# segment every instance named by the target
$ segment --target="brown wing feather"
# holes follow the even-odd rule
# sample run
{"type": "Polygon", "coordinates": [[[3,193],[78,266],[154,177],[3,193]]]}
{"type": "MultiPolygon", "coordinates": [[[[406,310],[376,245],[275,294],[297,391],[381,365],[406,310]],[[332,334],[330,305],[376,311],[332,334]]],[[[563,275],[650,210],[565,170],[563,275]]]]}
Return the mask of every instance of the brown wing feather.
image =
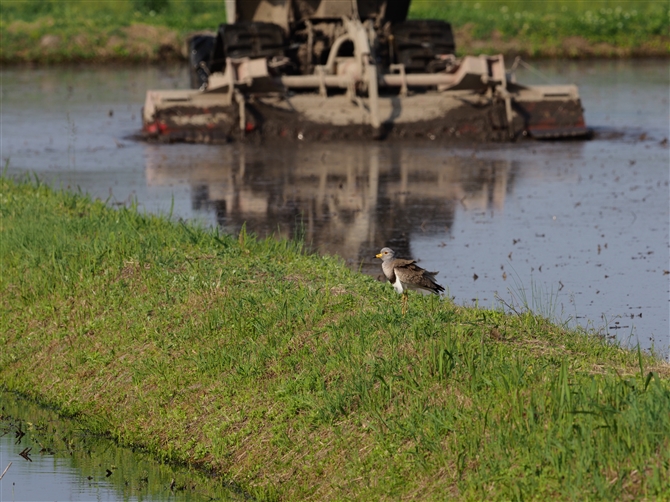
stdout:
{"type": "MultiPolygon", "coordinates": [[[[393,263],[393,268],[397,268],[406,267],[412,265],[416,263],[415,260],[399,259],[394,259],[392,263],[393,263]]],[[[416,267],[422,270],[424,270],[417,266],[419,265],[413,265],[416,267]]]]}
{"type": "Polygon", "coordinates": [[[438,272],[429,272],[417,265],[414,260],[394,260],[394,272],[403,283],[407,284],[411,284],[419,288],[426,289],[435,293],[437,293],[445,289],[434,281],[434,276],[438,272]]]}

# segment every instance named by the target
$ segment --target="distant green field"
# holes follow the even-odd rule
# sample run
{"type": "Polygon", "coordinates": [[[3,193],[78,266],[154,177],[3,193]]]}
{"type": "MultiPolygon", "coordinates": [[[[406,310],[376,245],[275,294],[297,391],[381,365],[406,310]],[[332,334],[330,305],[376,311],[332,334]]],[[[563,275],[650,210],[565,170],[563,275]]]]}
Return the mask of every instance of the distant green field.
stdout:
{"type": "Polygon", "coordinates": [[[486,39],[496,30],[504,37],[518,37],[536,44],[544,44],[570,37],[582,37],[593,43],[607,43],[622,47],[635,47],[643,45],[653,36],[668,37],[670,22],[670,3],[665,1],[607,0],[549,0],[541,2],[534,0],[480,0],[475,2],[414,0],[409,16],[420,18],[440,18],[448,20],[457,28],[472,23],[472,36],[476,39],[486,39]]]}
{"type": "MultiPolygon", "coordinates": [[[[573,56],[604,55],[617,56],[670,54],[670,8],[667,1],[641,0],[551,0],[543,2],[527,0],[482,0],[478,1],[416,0],[411,5],[410,18],[438,18],[450,21],[457,32],[457,45],[463,53],[471,50],[514,52],[534,56],[573,56]],[[563,41],[579,37],[581,44],[566,46],[563,41]]],[[[93,2],[78,0],[3,0],[0,6],[0,32],[3,42],[0,48],[0,61],[124,60],[158,60],[170,55],[178,57],[186,34],[195,30],[213,29],[226,19],[224,0],[100,0],[93,2]],[[137,29],[132,26],[152,26],[150,30],[137,29]]]]}
{"type": "Polygon", "coordinates": [[[3,24],[18,20],[33,22],[45,18],[53,18],[53,28],[66,27],[73,30],[80,29],[120,27],[139,22],[182,30],[212,29],[225,20],[224,0],[98,0],[90,2],[83,0],[3,0],[1,10],[3,24]]]}
{"type": "Polygon", "coordinates": [[[0,6],[0,32],[3,42],[0,46],[0,60],[11,62],[31,61],[46,62],[81,61],[151,61],[180,58],[185,34],[195,30],[214,29],[225,20],[224,1],[148,0],[116,1],[112,0],[100,0],[92,2],[77,0],[3,0],[0,6]]]}

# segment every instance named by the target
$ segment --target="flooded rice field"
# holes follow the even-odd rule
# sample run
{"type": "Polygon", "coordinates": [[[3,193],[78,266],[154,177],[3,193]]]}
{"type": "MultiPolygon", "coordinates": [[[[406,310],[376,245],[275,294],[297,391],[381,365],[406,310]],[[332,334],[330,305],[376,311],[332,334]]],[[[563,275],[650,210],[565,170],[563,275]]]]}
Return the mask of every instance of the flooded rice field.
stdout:
{"type": "Polygon", "coordinates": [[[148,454],[117,446],[114,442],[87,433],[79,429],[74,422],[59,419],[56,413],[6,392],[0,391],[0,502],[23,501],[99,501],[176,501],[243,500],[244,497],[222,484],[199,473],[157,462],[148,454]]]}
{"type": "Polygon", "coordinates": [[[559,321],[587,327],[609,337],[667,354],[669,345],[669,107],[668,98],[669,78],[666,61],[535,62],[536,71],[523,70],[517,77],[522,83],[575,83],[579,86],[587,124],[597,131],[592,141],[547,142],[525,141],[513,144],[437,145],[427,139],[412,143],[380,142],[201,145],[144,143],[131,138],[141,127],[140,115],[146,88],[187,88],[189,75],[182,67],[154,68],[72,67],[3,70],[1,156],[10,174],[35,173],[53,185],[82,190],[119,206],[135,200],[143,210],[220,225],[226,232],[237,233],[243,224],[258,235],[302,236],[317,252],[340,255],[353,268],[375,276],[382,274],[379,261],[373,258],[381,247],[389,245],[402,256],[417,258],[425,269],[439,270],[438,280],[458,304],[503,305],[516,309],[528,306],[559,321]]]}

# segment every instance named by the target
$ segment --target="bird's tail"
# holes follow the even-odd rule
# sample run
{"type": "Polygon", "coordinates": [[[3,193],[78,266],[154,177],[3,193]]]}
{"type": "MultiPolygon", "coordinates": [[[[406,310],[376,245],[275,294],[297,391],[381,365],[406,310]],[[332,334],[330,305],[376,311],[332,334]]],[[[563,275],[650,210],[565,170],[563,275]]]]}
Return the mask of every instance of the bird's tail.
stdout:
{"type": "Polygon", "coordinates": [[[445,291],[445,288],[434,281],[432,281],[434,287],[433,292],[434,294],[438,294],[439,295],[440,293],[445,291]]]}

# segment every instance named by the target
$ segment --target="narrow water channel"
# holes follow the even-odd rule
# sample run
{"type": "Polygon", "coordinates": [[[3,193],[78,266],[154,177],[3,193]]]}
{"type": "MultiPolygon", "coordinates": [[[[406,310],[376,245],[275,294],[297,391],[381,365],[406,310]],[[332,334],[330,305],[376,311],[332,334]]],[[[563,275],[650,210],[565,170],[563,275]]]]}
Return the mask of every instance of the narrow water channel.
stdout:
{"type": "Polygon", "coordinates": [[[0,391],[0,475],[4,474],[0,481],[0,502],[75,501],[149,501],[153,502],[176,501],[244,500],[242,496],[218,481],[199,473],[157,462],[146,453],[118,447],[110,440],[91,435],[79,429],[75,422],[59,419],[55,413],[10,393],[0,391]]]}
{"type": "Polygon", "coordinates": [[[260,235],[302,236],[317,252],[340,255],[351,267],[378,277],[381,270],[373,255],[386,244],[439,274],[438,279],[458,304],[527,306],[567,324],[583,326],[625,344],[669,354],[669,236],[670,220],[669,173],[669,78],[666,61],[625,61],[540,62],[518,74],[519,83],[576,83],[580,90],[587,124],[597,131],[593,141],[539,142],[469,146],[447,146],[424,143],[290,143],[269,147],[247,144],[218,145],[148,144],[130,139],[140,128],[140,112],[147,89],[188,87],[185,67],[154,68],[74,67],[3,70],[1,156],[11,175],[34,173],[56,186],[81,189],[112,204],[124,205],[135,199],[141,209],[217,225],[234,234],[243,226],[260,235]]]}

